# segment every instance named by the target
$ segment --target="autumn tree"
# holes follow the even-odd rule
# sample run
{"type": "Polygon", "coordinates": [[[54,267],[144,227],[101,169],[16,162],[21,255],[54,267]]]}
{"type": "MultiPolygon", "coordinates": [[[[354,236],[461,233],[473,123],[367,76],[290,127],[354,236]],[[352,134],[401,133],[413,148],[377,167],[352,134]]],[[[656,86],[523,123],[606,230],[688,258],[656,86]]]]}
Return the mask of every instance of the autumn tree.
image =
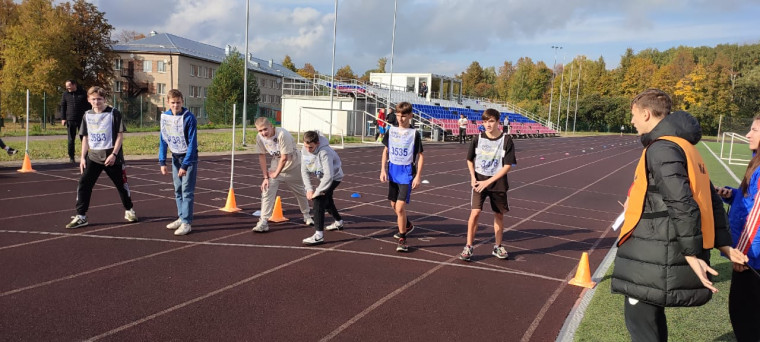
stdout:
{"type": "Polygon", "coordinates": [[[350,80],[357,79],[357,77],[352,70],[350,66],[351,65],[346,65],[338,70],[335,75],[335,78],[341,80],[350,80]]]}
{"type": "Polygon", "coordinates": [[[292,71],[297,72],[298,70],[297,68],[292,61],[290,56],[288,55],[286,55],[283,60],[282,63],[283,66],[292,71]]]}
{"type": "Polygon", "coordinates": [[[2,94],[3,112],[19,114],[24,112],[25,99],[23,93],[27,88],[34,94],[53,94],[57,93],[57,86],[62,85],[64,80],[72,77],[71,71],[76,69],[78,64],[77,56],[71,50],[74,42],[72,29],[74,22],[68,14],[65,5],[54,6],[51,0],[27,0],[18,5],[18,23],[7,28],[2,43],[2,55],[4,63],[0,76],[0,90],[2,94]]]}
{"type": "Polygon", "coordinates": [[[365,71],[364,75],[360,78],[360,81],[367,83],[369,82],[371,73],[386,73],[385,69],[387,62],[387,58],[385,57],[381,57],[378,61],[378,66],[376,69],[372,69],[365,71]]]}
{"type": "Polygon", "coordinates": [[[110,38],[113,26],[108,23],[104,12],[100,12],[95,5],[89,3],[84,0],[75,0],[73,5],[66,2],[63,6],[73,20],[72,24],[68,29],[71,33],[73,41],[71,47],[77,62],[74,70],[69,70],[70,77],[81,81],[83,85],[88,87],[96,85],[111,90],[111,81],[114,77],[113,64],[117,56],[110,47],[113,42],[110,38]]]}
{"type": "Polygon", "coordinates": [[[310,80],[313,79],[317,72],[313,66],[309,63],[305,63],[303,68],[297,70],[297,73],[303,77],[310,80]]]}
{"type": "MultiPolygon", "coordinates": [[[[208,94],[206,104],[206,108],[208,115],[210,121],[229,124],[233,123],[231,114],[232,104],[238,104],[238,111],[236,112],[237,122],[242,121],[242,110],[244,79],[243,74],[244,62],[243,55],[233,49],[230,53],[221,63],[215,74],[211,84],[208,88],[208,94]]],[[[256,82],[256,78],[252,70],[247,70],[248,74],[247,105],[247,118],[254,118],[257,111],[257,106],[259,102],[260,92],[256,82]]]]}

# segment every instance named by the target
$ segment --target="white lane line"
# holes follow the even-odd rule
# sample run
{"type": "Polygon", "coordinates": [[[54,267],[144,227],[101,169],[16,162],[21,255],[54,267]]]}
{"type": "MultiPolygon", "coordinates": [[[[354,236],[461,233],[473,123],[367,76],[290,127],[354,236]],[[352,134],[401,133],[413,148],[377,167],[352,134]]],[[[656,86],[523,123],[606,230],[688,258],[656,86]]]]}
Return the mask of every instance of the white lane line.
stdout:
{"type": "Polygon", "coordinates": [[[724,163],[722,159],[718,157],[706,143],[700,141],[700,143],[704,145],[707,149],[719,163],[723,166],[730,176],[734,179],[736,183],[740,183],[741,181],[734,173],[727,164],[724,163]]]}

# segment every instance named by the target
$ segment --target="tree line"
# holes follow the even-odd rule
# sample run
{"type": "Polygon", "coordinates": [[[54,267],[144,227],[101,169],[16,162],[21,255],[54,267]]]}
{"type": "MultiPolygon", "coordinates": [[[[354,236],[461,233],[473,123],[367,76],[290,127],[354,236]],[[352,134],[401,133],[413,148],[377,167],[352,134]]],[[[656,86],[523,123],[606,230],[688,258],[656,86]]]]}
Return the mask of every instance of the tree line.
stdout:
{"type": "MultiPolygon", "coordinates": [[[[462,81],[463,93],[468,96],[509,102],[545,118],[549,118],[549,107],[551,103],[551,120],[564,129],[567,119],[568,105],[572,123],[577,100],[577,114],[578,130],[601,131],[617,130],[621,125],[630,126],[630,100],[638,93],[648,88],[658,88],[670,94],[674,102],[673,110],[686,110],[699,119],[705,134],[717,133],[720,118],[750,118],[760,113],[760,44],[723,44],[713,47],[695,47],[679,46],[662,51],[647,49],[636,53],[628,48],[616,68],[608,69],[603,57],[594,60],[581,56],[574,57],[569,63],[556,65],[554,70],[541,61],[535,62],[530,57],[522,57],[515,62],[507,61],[497,67],[484,67],[475,60],[461,73],[455,76],[462,81]]],[[[368,80],[370,72],[385,72],[385,58],[380,58],[377,69],[368,70],[361,78],[354,74],[348,64],[336,71],[336,78],[368,80]]],[[[307,78],[312,77],[316,72],[311,64],[307,63],[300,69],[296,69],[290,57],[286,56],[283,64],[307,78]]]]}

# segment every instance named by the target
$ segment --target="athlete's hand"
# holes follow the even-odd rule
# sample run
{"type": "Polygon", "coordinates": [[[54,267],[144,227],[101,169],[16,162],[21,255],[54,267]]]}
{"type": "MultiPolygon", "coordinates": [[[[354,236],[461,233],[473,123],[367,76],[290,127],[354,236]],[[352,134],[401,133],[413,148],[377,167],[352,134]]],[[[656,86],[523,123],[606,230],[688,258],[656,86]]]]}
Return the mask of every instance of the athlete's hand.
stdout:
{"type": "Polygon", "coordinates": [[[718,272],[713,269],[706,264],[703,260],[698,258],[695,256],[685,256],[687,262],[702,283],[704,287],[710,289],[714,293],[718,292],[717,288],[714,287],[712,282],[707,278],[707,273],[717,276],[718,272]]]}
{"type": "Polygon", "coordinates": [[[186,175],[187,173],[188,172],[184,169],[180,168],[177,173],[178,177],[180,177],[180,178],[186,175]]]}
{"type": "Polygon", "coordinates": [[[417,176],[415,176],[412,182],[412,189],[416,189],[421,183],[421,181],[419,175],[417,176]]]}
{"type": "Polygon", "coordinates": [[[84,169],[86,168],[86,164],[85,160],[86,156],[85,158],[80,158],[80,174],[83,174],[84,169]]]}
{"type": "Polygon", "coordinates": [[[267,190],[269,186],[269,180],[270,179],[266,178],[262,181],[261,187],[261,191],[263,192],[267,191],[267,190]]]}
{"type": "Polygon", "coordinates": [[[167,167],[165,166],[160,166],[160,171],[162,175],[167,175],[167,167]]]}
{"type": "Polygon", "coordinates": [[[306,197],[308,200],[312,200],[313,198],[314,192],[312,191],[307,191],[306,193],[306,197]]]}
{"type": "Polygon", "coordinates": [[[382,170],[380,174],[380,179],[381,183],[386,183],[387,181],[387,175],[385,170],[382,170]]]}

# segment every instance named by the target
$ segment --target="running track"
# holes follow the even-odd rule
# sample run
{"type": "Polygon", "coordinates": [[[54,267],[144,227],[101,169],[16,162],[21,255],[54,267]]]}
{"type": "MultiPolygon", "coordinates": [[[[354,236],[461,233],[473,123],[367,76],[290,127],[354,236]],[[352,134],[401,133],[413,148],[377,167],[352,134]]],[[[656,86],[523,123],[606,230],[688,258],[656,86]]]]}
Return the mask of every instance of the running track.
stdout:
{"type": "Polygon", "coordinates": [[[250,233],[257,219],[250,214],[259,208],[260,173],[256,155],[236,156],[235,192],[240,213],[222,213],[229,186],[229,156],[201,157],[192,234],[175,238],[164,226],[176,217],[170,176],[161,176],[154,159],[128,162],[129,182],[140,223],[126,224],[117,194],[105,175],[101,176],[88,214],[89,226],[71,231],[63,228],[73,214],[79,170],[69,165],[35,166],[36,174],[20,174],[13,167],[0,170],[0,341],[102,340],[121,341],[193,340],[306,341],[470,340],[553,341],[583,289],[566,284],[574,275],[582,251],[589,251],[592,273],[616,239],[609,226],[620,211],[641,147],[634,137],[595,137],[516,140],[518,164],[509,174],[511,211],[506,215],[504,240],[511,259],[502,261],[490,255],[493,233],[489,206],[481,217],[473,262],[465,263],[456,258],[464,245],[470,198],[464,144],[425,145],[424,179],[430,181],[413,192],[408,215],[419,228],[409,235],[410,253],[396,253],[392,227],[396,219],[386,200],[387,185],[378,182],[380,148],[372,146],[339,150],[346,176],[334,196],[346,223],[346,230],[326,233],[326,243],[317,247],[303,247],[300,240],[312,234],[314,229],[304,226],[291,193],[281,190],[285,215],[292,221],[272,225],[269,234],[250,233]]]}

